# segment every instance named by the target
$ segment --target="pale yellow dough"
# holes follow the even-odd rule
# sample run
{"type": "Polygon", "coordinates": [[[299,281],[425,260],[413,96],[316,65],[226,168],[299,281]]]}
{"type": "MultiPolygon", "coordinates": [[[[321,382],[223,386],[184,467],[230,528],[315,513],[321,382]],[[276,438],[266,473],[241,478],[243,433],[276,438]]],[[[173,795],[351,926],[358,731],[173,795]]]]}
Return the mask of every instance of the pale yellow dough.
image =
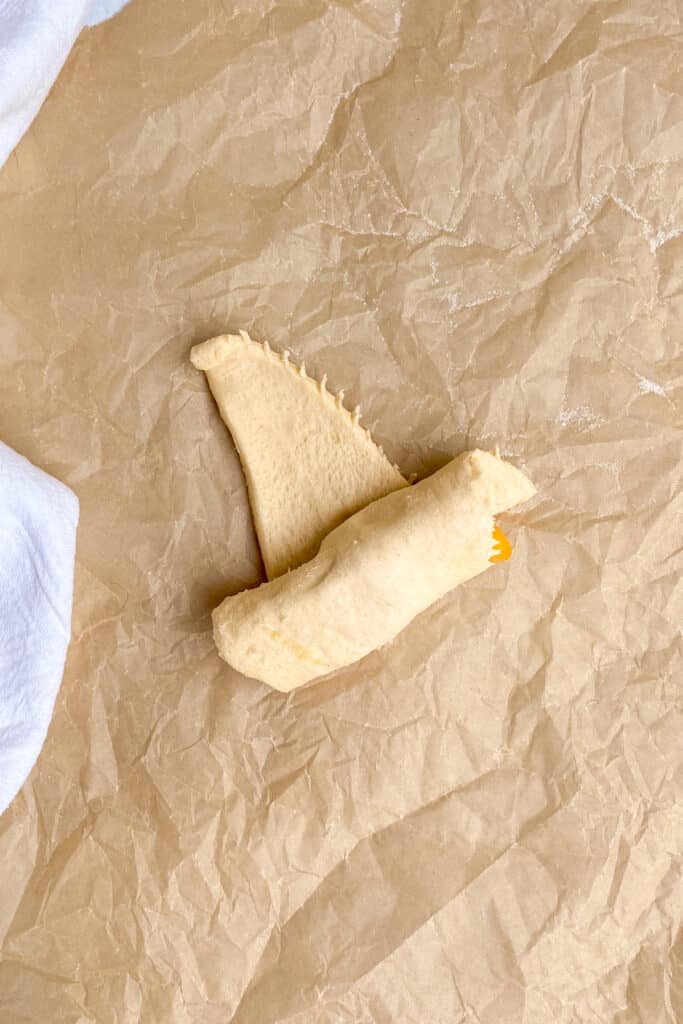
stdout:
{"type": "Polygon", "coordinates": [[[321,384],[308,377],[303,369],[243,333],[213,338],[193,348],[190,359],[195,367],[204,370],[222,417],[232,435],[244,469],[258,539],[268,579],[272,579],[312,558],[324,537],[343,520],[376,499],[408,484],[358,422],[358,415],[351,413],[321,384]]]}
{"type": "Polygon", "coordinates": [[[490,568],[493,516],[531,497],[536,489],[523,473],[490,453],[474,451],[462,454],[438,472],[411,487],[398,490],[361,509],[325,537],[316,556],[290,573],[224,600],[213,614],[215,642],[222,657],[239,671],[285,692],[354,662],[393,639],[415,617],[456,586],[490,568]]]}

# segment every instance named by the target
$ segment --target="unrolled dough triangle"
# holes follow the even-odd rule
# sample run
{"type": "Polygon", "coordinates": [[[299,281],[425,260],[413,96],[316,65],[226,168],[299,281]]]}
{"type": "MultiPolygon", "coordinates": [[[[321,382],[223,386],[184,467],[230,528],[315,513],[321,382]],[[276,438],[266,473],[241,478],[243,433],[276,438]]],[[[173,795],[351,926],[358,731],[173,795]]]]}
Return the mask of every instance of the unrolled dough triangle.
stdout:
{"type": "Polygon", "coordinates": [[[273,579],[313,557],[327,534],[356,511],[408,483],[358,422],[358,410],[351,414],[342,404],[342,394],[334,396],[326,390],[324,377],[320,383],[308,377],[304,369],[289,362],[288,353],[280,355],[242,333],[215,337],[191,349],[192,364],[205,372],[222,417],[235,442],[245,474],[259,543],[268,578],[273,579]]]}

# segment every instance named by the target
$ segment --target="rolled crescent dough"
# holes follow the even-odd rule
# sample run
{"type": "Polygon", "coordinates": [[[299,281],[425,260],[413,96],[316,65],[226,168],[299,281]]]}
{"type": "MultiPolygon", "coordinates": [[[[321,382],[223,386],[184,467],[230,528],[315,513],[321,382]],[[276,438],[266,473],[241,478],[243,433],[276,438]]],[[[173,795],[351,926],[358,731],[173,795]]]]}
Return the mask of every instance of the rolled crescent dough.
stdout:
{"type": "Polygon", "coordinates": [[[347,411],[340,398],[327,392],[324,380],[318,383],[288,359],[243,333],[216,337],[192,348],[190,359],[195,367],[204,370],[222,417],[232,435],[244,469],[259,545],[269,580],[313,557],[324,536],[351,514],[376,499],[408,484],[358,421],[358,414],[347,411]]]}
{"type": "Polygon", "coordinates": [[[433,475],[412,486],[400,489],[361,509],[326,536],[314,558],[293,571],[260,586],[226,598],[213,614],[215,642],[222,657],[237,670],[285,692],[356,661],[394,638],[416,616],[456,586],[482,572],[491,565],[493,516],[531,497],[536,489],[523,473],[492,454],[476,450],[462,454],[433,475]]]}

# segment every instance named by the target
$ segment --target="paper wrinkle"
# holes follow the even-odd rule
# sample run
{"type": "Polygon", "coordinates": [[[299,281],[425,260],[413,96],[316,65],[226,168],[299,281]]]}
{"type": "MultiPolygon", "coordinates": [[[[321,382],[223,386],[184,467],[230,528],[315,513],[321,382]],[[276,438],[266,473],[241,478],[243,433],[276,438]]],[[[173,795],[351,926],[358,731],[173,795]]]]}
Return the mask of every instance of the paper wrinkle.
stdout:
{"type": "MultiPolygon", "coordinates": [[[[291,1013],[283,981],[305,959],[321,963],[316,988],[357,982],[379,962],[364,963],[362,951],[364,934],[385,927],[387,935],[394,934],[396,946],[389,939],[382,944],[383,956],[389,956],[449,902],[455,899],[517,845],[536,824],[554,813],[553,800],[548,807],[541,807],[498,849],[490,850],[490,840],[485,840],[484,861],[472,860],[470,869],[461,873],[455,867],[452,879],[442,878],[436,905],[427,876],[417,877],[396,860],[391,847],[396,835],[405,835],[408,842],[396,843],[406,851],[416,835],[444,866],[454,851],[443,849],[447,825],[440,819],[450,803],[466,796],[470,788],[482,802],[474,800],[471,812],[476,817],[476,808],[485,807],[488,787],[495,788],[496,782],[506,783],[509,776],[513,793],[521,781],[517,774],[499,770],[479,779],[462,793],[449,793],[378,833],[366,836],[335,870],[323,880],[275,938],[277,953],[274,967],[260,977],[257,969],[255,989],[247,991],[237,1009],[235,1021],[258,1020],[259,1006],[265,1003],[276,1006],[277,1016],[291,1013]],[[335,928],[342,942],[336,962],[324,953],[329,937],[316,934],[319,920],[325,924],[325,914],[309,908],[311,900],[334,908],[335,928]],[[383,907],[378,883],[391,871],[404,876],[402,883],[394,879],[392,899],[383,907]],[[401,903],[411,925],[406,933],[387,926],[401,903]],[[336,893],[357,890],[350,878],[359,859],[361,865],[357,895],[349,901],[337,902],[336,893]],[[371,905],[367,899],[367,884],[376,886],[377,897],[371,905]],[[435,835],[429,834],[436,824],[435,835]]],[[[494,829],[493,820],[481,824],[494,829]]]]}
{"type": "Polygon", "coordinates": [[[516,5],[407,0],[304,4],[136,1],[119,17],[82,37],[34,125],[0,173],[3,244],[0,250],[0,438],[73,487],[82,503],[72,643],[52,726],[36,770],[0,823],[0,1019],[134,1024],[286,1021],[290,1024],[671,1024],[683,1015],[680,930],[681,786],[681,315],[683,222],[679,18],[675,10],[642,2],[516,5]],[[287,698],[241,677],[218,660],[211,636],[210,611],[227,594],[258,583],[262,573],[240,464],[203,381],[186,362],[192,343],[239,328],[270,343],[363,412],[363,421],[404,473],[426,474],[466,447],[499,448],[535,480],[538,500],[500,524],[513,543],[513,558],[445,598],[381,652],[287,698]]]}

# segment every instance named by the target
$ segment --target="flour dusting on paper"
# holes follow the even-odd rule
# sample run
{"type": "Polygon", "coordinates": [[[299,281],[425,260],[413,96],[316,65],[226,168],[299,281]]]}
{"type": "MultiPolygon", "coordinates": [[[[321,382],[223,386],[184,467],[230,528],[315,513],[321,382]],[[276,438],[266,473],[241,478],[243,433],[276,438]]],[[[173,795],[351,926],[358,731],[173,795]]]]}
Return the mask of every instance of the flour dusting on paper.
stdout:
{"type": "Polygon", "coordinates": [[[639,379],[639,389],[641,393],[651,393],[662,397],[666,397],[666,390],[659,384],[647,378],[640,376],[639,379]]]}
{"type": "Polygon", "coordinates": [[[563,410],[558,417],[558,422],[564,427],[574,425],[580,428],[589,429],[600,425],[605,422],[604,417],[597,415],[588,405],[582,405],[571,409],[563,410]]]}

